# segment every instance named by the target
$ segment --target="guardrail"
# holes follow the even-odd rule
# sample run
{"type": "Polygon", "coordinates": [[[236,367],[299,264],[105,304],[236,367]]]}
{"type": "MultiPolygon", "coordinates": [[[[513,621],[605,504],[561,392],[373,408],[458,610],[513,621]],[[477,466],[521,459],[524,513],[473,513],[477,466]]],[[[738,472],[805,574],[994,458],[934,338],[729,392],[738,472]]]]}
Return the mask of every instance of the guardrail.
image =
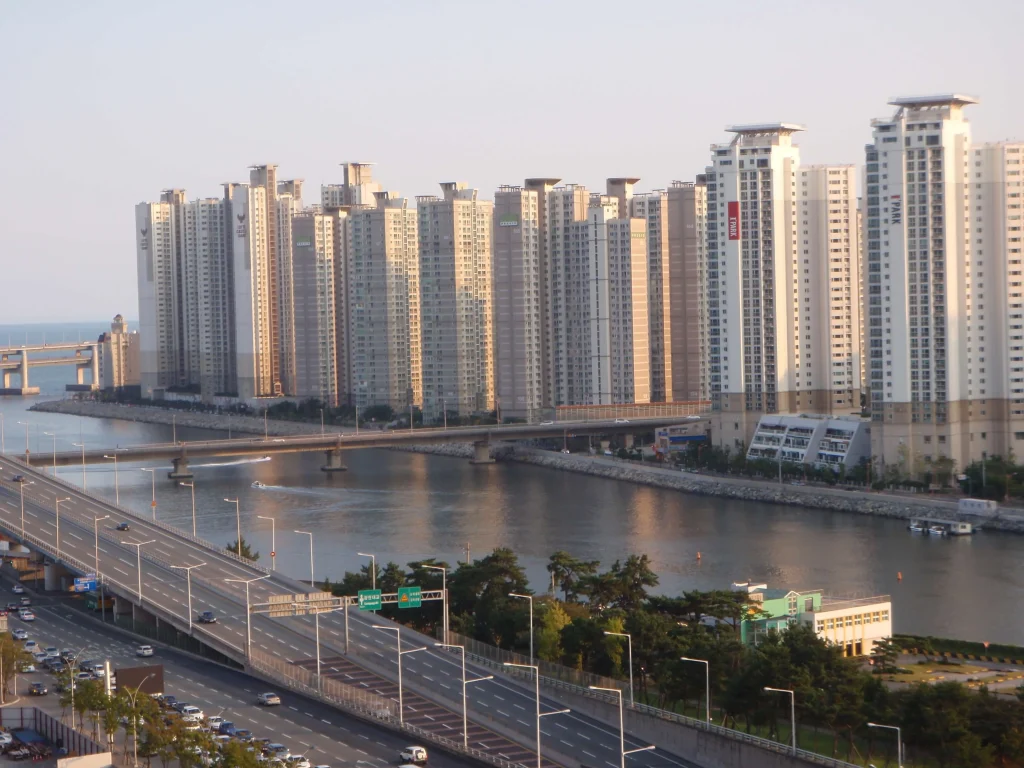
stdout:
{"type": "Polygon", "coordinates": [[[399,720],[393,712],[394,702],[379,695],[364,691],[334,680],[323,680],[319,689],[315,683],[315,674],[298,666],[288,664],[260,651],[252,651],[250,669],[294,691],[341,709],[362,719],[372,721],[398,731],[414,735],[421,741],[430,742],[449,752],[463,755],[499,768],[527,768],[521,764],[504,760],[472,747],[466,747],[461,743],[399,720]]]}
{"type": "MultiPolygon", "coordinates": [[[[744,742],[776,753],[794,755],[792,748],[781,743],[739,731],[644,704],[634,704],[629,709],[654,718],[709,732],[728,739],[744,742]]],[[[541,674],[540,683],[546,687],[566,690],[572,694],[604,702],[617,708],[620,700],[616,696],[582,687],[566,681],[541,674]]],[[[467,651],[466,656],[467,661],[498,671],[507,676],[532,681],[532,673],[516,667],[505,667],[503,663],[467,651]]],[[[853,764],[797,748],[795,756],[826,768],[859,768],[853,764]]],[[[625,685],[616,680],[616,688],[625,685]]]]}

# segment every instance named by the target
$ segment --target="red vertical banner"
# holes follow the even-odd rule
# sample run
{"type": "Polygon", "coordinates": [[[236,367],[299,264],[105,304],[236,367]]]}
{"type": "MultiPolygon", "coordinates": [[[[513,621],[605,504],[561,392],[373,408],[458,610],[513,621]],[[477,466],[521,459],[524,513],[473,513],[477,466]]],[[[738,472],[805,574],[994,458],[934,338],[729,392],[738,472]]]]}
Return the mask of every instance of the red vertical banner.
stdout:
{"type": "Polygon", "coordinates": [[[740,239],[739,216],[739,201],[732,201],[728,203],[728,239],[731,241],[740,239]]]}

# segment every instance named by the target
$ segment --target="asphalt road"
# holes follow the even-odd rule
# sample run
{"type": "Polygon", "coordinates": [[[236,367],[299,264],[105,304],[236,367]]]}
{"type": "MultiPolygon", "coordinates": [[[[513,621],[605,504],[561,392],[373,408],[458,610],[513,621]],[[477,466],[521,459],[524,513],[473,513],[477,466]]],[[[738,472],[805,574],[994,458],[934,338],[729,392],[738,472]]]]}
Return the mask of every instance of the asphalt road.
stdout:
{"type": "MultiPolygon", "coordinates": [[[[265,708],[255,704],[256,695],[267,688],[265,684],[244,674],[159,647],[153,657],[140,658],[135,655],[136,643],[124,633],[104,625],[83,620],[79,612],[55,602],[51,605],[39,606],[37,622],[26,626],[31,637],[44,647],[50,645],[84,651],[81,658],[108,659],[113,668],[163,664],[165,677],[165,692],[199,707],[208,715],[220,715],[240,728],[249,728],[257,738],[266,737],[286,745],[294,754],[305,753],[313,764],[382,766],[400,764],[399,751],[409,743],[390,731],[341,714],[331,707],[285,692],[280,707],[265,708]]],[[[432,750],[429,764],[448,768],[467,768],[475,763],[432,750]]],[[[54,676],[44,672],[19,676],[19,690],[23,693],[31,682],[42,681],[52,686],[54,676]]],[[[23,698],[23,702],[52,704],[58,697],[52,694],[47,701],[23,698]]]]}
{"type": "MultiPolygon", "coordinates": [[[[71,497],[60,505],[60,549],[86,564],[95,562],[93,518],[112,515],[100,523],[99,572],[134,593],[138,577],[136,549],[121,543],[151,541],[142,548],[143,602],[152,603],[185,619],[188,615],[185,573],[145,559],[145,553],[169,563],[182,565],[207,564],[192,572],[192,612],[211,610],[219,617],[218,624],[201,628],[241,651],[245,648],[245,587],[224,579],[252,579],[265,573],[137,517],[130,518],[110,505],[37,472],[26,473],[21,466],[0,457],[0,477],[8,481],[13,474],[25,474],[34,483],[25,487],[26,527],[49,544],[56,543],[55,499],[71,497]],[[114,525],[128,518],[132,529],[126,533],[115,532],[114,525]]],[[[470,745],[509,759],[526,762],[535,761],[536,703],[533,687],[498,673],[493,679],[468,686],[469,719],[479,725],[485,737],[470,745]],[[511,732],[519,747],[482,730],[492,726],[511,732]]],[[[403,684],[432,699],[445,699],[452,704],[435,714],[405,707],[405,719],[454,739],[461,738],[461,664],[456,656],[433,648],[433,640],[402,628],[402,650],[428,646],[429,651],[402,655],[403,684]]],[[[619,730],[587,716],[569,712],[542,719],[542,753],[555,753],[594,768],[620,768],[619,730]]],[[[397,661],[395,632],[373,629],[374,625],[399,626],[375,614],[350,610],[351,661],[365,659],[377,674],[359,679],[351,672],[331,672],[344,681],[397,701],[397,661]]],[[[252,616],[252,646],[284,660],[307,666],[316,654],[313,617],[275,618],[252,616]]],[[[320,617],[321,657],[342,657],[344,650],[344,618],[338,612],[320,617]]],[[[628,755],[626,761],[632,768],[658,768],[696,764],[660,749],[628,755]]],[[[270,595],[295,593],[300,585],[274,575],[250,585],[250,603],[267,602],[270,595]]],[[[20,495],[9,490],[0,490],[0,520],[20,528],[20,495]]],[[[467,677],[479,677],[493,673],[467,665],[467,677]]],[[[541,712],[563,708],[542,696],[541,712]]],[[[626,736],[626,750],[648,746],[626,736]]]]}

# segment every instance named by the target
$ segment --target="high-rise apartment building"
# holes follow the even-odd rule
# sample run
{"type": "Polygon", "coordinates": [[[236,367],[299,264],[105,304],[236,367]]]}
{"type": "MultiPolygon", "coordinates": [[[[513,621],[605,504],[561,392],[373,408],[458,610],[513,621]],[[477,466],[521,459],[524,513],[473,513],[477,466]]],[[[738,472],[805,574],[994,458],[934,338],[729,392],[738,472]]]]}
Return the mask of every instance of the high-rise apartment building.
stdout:
{"type": "Polygon", "coordinates": [[[334,216],[316,211],[303,211],[290,217],[291,246],[293,254],[289,264],[291,289],[294,305],[292,318],[294,335],[293,357],[292,362],[295,378],[292,392],[299,397],[314,397],[333,406],[338,403],[337,356],[335,346],[335,255],[334,216]]]}
{"type": "Polygon", "coordinates": [[[324,209],[343,208],[356,205],[375,205],[374,195],[382,190],[380,184],[373,180],[372,173],[373,163],[353,162],[341,163],[343,170],[343,182],[338,184],[321,185],[321,204],[324,209]]]}
{"type": "Polygon", "coordinates": [[[670,310],[668,323],[671,335],[672,402],[707,400],[710,396],[708,377],[708,331],[706,278],[707,192],[705,177],[701,174],[695,183],[674,181],[667,192],[670,310]]]}
{"type": "Polygon", "coordinates": [[[671,298],[668,196],[666,191],[633,194],[633,187],[639,179],[627,178],[612,178],[607,180],[607,193],[618,198],[620,215],[644,220],[646,227],[645,239],[648,255],[647,298],[651,393],[650,402],[668,402],[673,390],[672,373],[671,298]]]}
{"type": "Polygon", "coordinates": [[[984,203],[984,168],[975,168],[970,142],[970,127],[962,112],[976,100],[959,94],[895,99],[891,104],[897,109],[891,118],[872,120],[874,142],[866,147],[865,231],[867,268],[866,301],[870,374],[873,453],[885,463],[900,463],[906,473],[917,473],[928,458],[948,457],[962,467],[985,452],[990,430],[980,420],[998,418],[996,380],[990,370],[1002,353],[993,334],[1006,317],[999,317],[999,296],[1007,275],[996,276],[975,253],[978,207],[984,203]]]}
{"type": "Polygon", "coordinates": [[[555,372],[555,405],[645,403],[650,401],[650,355],[649,351],[647,226],[645,220],[619,216],[619,197],[608,195],[588,195],[585,188],[572,185],[550,191],[548,208],[549,228],[551,327],[551,370],[555,372]]]}
{"type": "Polygon", "coordinates": [[[493,277],[496,386],[497,401],[501,404],[503,417],[539,421],[544,404],[544,382],[543,347],[544,327],[541,250],[540,195],[537,190],[514,186],[501,186],[495,196],[493,247],[494,251],[493,277]]]}
{"type": "Polygon", "coordinates": [[[491,276],[493,203],[479,199],[477,191],[460,182],[441,183],[443,197],[417,197],[419,225],[423,378],[423,413],[428,420],[438,420],[445,410],[462,414],[490,411],[495,407],[494,392],[492,282],[491,276]]]}
{"type": "Polygon", "coordinates": [[[802,126],[780,123],[728,128],[736,137],[728,144],[712,145],[712,165],[707,168],[708,227],[707,254],[710,389],[716,417],[713,433],[720,445],[736,450],[748,443],[762,413],[796,413],[799,365],[806,362],[809,337],[821,331],[799,321],[799,281],[804,280],[799,251],[797,174],[800,153],[791,138],[802,126]]]}
{"type": "Polygon", "coordinates": [[[269,258],[269,246],[267,234],[267,219],[266,186],[232,185],[230,199],[232,229],[233,300],[234,312],[237,394],[243,398],[264,397],[279,394],[279,382],[275,379],[273,365],[276,349],[276,338],[271,318],[274,305],[270,271],[273,259],[269,258]]]}
{"type": "Polygon", "coordinates": [[[798,174],[798,242],[797,269],[798,331],[801,360],[795,383],[796,411],[827,415],[846,415],[859,412],[861,387],[860,326],[860,234],[857,226],[856,167],[851,165],[834,166],[809,165],[800,167],[798,174]]]}
{"type": "Polygon", "coordinates": [[[298,394],[296,364],[296,331],[294,325],[296,308],[294,297],[292,262],[294,252],[293,245],[292,218],[302,210],[302,179],[280,181],[277,184],[277,214],[278,230],[276,252],[279,320],[276,344],[282,392],[291,395],[298,394]]]}
{"type": "Polygon", "coordinates": [[[178,312],[174,226],[174,204],[166,191],[159,202],[137,204],[135,211],[135,227],[141,346],[140,351],[141,384],[143,397],[151,397],[154,390],[179,385],[178,344],[179,317],[178,312]]]}
{"type": "Polygon", "coordinates": [[[388,405],[400,413],[423,402],[420,312],[420,255],[417,234],[417,211],[409,206],[407,199],[385,192],[376,192],[376,207],[358,206],[351,209],[348,220],[347,275],[348,338],[350,361],[349,379],[355,406],[361,410],[374,405],[388,405]]]}
{"type": "Polygon", "coordinates": [[[98,368],[100,377],[99,387],[106,390],[122,390],[126,387],[136,387],[140,385],[140,334],[136,331],[130,333],[122,315],[118,314],[113,319],[110,332],[101,334],[98,340],[97,352],[99,356],[98,368]]]}
{"type": "Polygon", "coordinates": [[[281,350],[282,342],[282,318],[281,272],[280,261],[285,250],[281,246],[281,221],[279,217],[277,179],[277,166],[272,164],[250,166],[250,186],[264,188],[264,193],[262,197],[264,209],[259,217],[263,223],[266,241],[266,270],[268,289],[268,297],[267,318],[273,343],[266,353],[269,357],[271,385],[270,394],[283,394],[281,350]]]}

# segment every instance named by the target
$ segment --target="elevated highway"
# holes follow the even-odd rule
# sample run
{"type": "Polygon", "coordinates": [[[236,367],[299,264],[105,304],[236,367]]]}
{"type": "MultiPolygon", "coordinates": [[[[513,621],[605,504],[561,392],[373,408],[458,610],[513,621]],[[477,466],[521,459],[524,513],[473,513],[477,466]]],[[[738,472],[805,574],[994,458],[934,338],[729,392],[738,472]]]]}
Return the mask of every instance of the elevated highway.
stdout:
{"type": "MultiPolygon", "coordinates": [[[[461,666],[457,656],[434,648],[434,639],[402,628],[398,645],[403,651],[427,648],[423,653],[407,653],[401,660],[406,706],[398,718],[396,634],[376,627],[399,627],[382,616],[353,609],[320,615],[318,623],[312,616],[275,617],[248,613],[248,605],[270,602],[271,597],[312,591],[308,587],[174,528],[98,498],[7,455],[0,458],[0,530],[14,540],[20,539],[77,573],[97,572],[102,583],[143,618],[154,618],[196,638],[261,675],[299,679],[297,669],[306,674],[319,651],[334,676],[369,706],[385,702],[374,714],[395,726],[400,719],[416,733],[454,740],[461,739],[461,666]],[[215,613],[219,621],[212,625],[194,624],[189,618],[206,609],[215,613]],[[129,522],[129,531],[116,531],[116,525],[129,522]],[[192,566],[190,582],[182,566],[192,566]],[[24,482],[12,482],[14,475],[23,475],[24,482]]],[[[533,686],[496,671],[493,679],[479,681],[468,688],[470,747],[496,766],[511,767],[535,764],[536,706],[533,686]]],[[[601,720],[574,711],[544,719],[542,750],[545,768],[578,765],[619,768],[619,732],[601,720]]],[[[661,749],[629,755],[629,768],[695,768],[695,763],[661,749]]],[[[541,695],[541,711],[562,710],[560,703],[541,695]]],[[[493,671],[471,665],[466,674],[484,678],[493,671]]],[[[627,733],[626,749],[648,746],[627,733]]]]}
{"type": "MultiPolygon", "coordinates": [[[[342,470],[341,453],[350,450],[407,445],[472,442],[475,446],[474,463],[490,463],[489,449],[491,442],[550,438],[561,439],[567,436],[636,434],[685,422],[698,422],[708,417],[694,415],[686,417],[668,417],[526,424],[392,430],[364,429],[357,432],[333,433],[266,438],[239,438],[145,445],[116,448],[117,460],[128,462],[171,461],[175,467],[169,476],[174,479],[185,479],[191,476],[188,467],[189,459],[230,456],[262,456],[278,453],[324,452],[326,457],[325,471],[342,470]]],[[[113,449],[87,450],[59,452],[52,455],[38,454],[33,458],[38,466],[109,462],[113,449]]]]}

